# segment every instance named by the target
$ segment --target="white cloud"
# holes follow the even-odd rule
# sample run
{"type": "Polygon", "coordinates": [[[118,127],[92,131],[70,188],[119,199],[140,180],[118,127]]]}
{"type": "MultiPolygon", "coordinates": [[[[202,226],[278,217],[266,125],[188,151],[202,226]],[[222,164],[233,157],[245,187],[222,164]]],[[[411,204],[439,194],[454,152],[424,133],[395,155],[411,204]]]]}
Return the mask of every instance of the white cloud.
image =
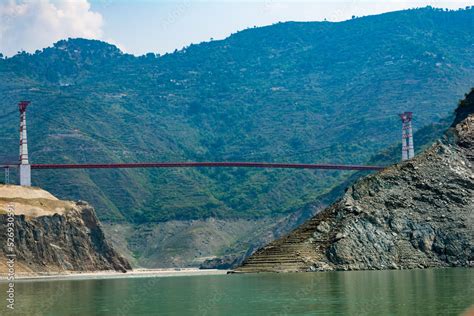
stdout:
{"type": "Polygon", "coordinates": [[[99,13],[91,11],[90,3],[86,0],[0,0],[0,52],[7,56],[11,56],[21,50],[32,52],[39,48],[46,47],[59,40],[71,37],[80,37],[92,39],[98,39],[102,37],[103,18],[99,13]]]}

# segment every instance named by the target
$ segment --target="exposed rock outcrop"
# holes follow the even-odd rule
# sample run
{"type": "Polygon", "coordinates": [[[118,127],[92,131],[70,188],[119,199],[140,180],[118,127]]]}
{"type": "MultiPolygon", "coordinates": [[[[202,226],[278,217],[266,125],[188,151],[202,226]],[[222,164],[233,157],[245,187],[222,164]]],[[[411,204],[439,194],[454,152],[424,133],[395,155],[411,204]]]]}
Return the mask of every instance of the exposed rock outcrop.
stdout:
{"type": "Polygon", "coordinates": [[[349,188],[341,199],[288,235],[259,250],[239,267],[235,272],[273,272],[416,268],[458,266],[474,266],[474,90],[461,103],[456,113],[456,118],[451,129],[446,133],[446,137],[410,161],[398,164],[362,179],[349,188]]]}
{"type": "Polygon", "coordinates": [[[200,266],[200,269],[225,269],[225,270],[234,268],[238,266],[241,262],[239,264],[239,258],[237,258],[233,256],[225,256],[221,258],[206,259],[200,266]]]}
{"type": "Polygon", "coordinates": [[[14,211],[14,253],[16,257],[15,269],[17,273],[30,273],[34,274],[56,272],[77,272],[111,270],[124,271],[131,269],[130,264],[114,250],[107,241],[93,208],[85,202],[60,201],[47,192],[36,188],[26,188],[15,186],[0,186],[0,219],[2,223],[0,227],[0,259],[0,273],[5,273],[7,269],[6,262],[6,254],[12,253],[7,244],[7,211],[10,206],[14,211]]]}

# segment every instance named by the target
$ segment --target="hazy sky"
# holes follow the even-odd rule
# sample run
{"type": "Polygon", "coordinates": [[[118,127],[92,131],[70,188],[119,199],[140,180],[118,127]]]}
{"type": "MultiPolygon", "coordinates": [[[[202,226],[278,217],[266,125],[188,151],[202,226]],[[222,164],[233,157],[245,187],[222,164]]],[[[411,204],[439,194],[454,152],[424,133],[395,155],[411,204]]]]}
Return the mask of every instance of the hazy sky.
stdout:
{"type": "Polygon", "coordinates": [[[362,16],[403,9],[430,5],[436,7],[456,9],[474,5],[474,0],[469,1],[455,0],[448,1],[422,0],[405,1],[381,0],[355,1],[357,0],[307,1],[250,0],[234,1],[225,0],[217,1],[189,0],[168,1],[158,0],[127,1],[123,0],[0,0],[0,53],[10,56],[20,50],[32,51],[48,46],[61,39],[71,37],[95,38],[114,43],[127,52],[139,55],[149,52],[163,53],[179,49],[191,43],[207,42],[210,38],[221,39],[248,27],[269,25],[281,21],[320,21],[326,19],[330,21],[338,21],[350,19],[352,15],[362,16]]]}

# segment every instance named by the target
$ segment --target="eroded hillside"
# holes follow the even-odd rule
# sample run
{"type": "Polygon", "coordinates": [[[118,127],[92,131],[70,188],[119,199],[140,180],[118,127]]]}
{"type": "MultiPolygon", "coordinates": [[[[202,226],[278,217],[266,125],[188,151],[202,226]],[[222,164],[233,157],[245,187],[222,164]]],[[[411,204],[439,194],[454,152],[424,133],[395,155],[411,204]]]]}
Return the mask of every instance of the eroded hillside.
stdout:
{"type": "Polygon", "coordinates": [[[5,259],[0,262],[0,273],[7,273],[7,254],[15,254],[15,269],[17,274],[28,273],[35,274],[112,270],[125,271],[131,269],[130,264],[115,251],[106,239],[101,226],[92,207],[84,202],[61,201],[46,191],[36,188],[0,185],[0,221],[5,224],[0,225],[0,232],[1,236],[7,236],[8,208],[13,211],[14,224],[13,251],[9,248],[6,238],[2,239],[0,246],[0,258],[5,259]]]}
{"type": "Polygon", "coordinates": [[[236,271],[246,272],[275,271],[279,272],[298,271],[422,268],[446,266],[474,266],[474,260],[474,171],[474,89],[461,103],[456,112],[456,118],[446,137],[410,161],[404,162],[362,179],[349,188],[342,199],[307,222],[293,232],[259,250],[236,271]]]}

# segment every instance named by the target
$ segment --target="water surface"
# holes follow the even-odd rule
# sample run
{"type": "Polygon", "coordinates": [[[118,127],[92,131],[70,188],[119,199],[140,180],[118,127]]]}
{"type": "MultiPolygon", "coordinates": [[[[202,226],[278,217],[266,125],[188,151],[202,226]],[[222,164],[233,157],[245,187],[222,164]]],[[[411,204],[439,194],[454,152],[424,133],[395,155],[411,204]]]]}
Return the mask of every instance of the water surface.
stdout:
{"type": "MultiPolygon", "coordinates": [[[[426,270],[392,271],[331,272],[321,273],[229,275],[163,277],[92,280],[57,281],[17,281],[15,311],[14,315],[209,315],[407,315],[458,315],[470,305],[474,303],[474,269],[432,269],[426,270]]],[[[0,287],[1,293],[5,293],[6,284],[2,283],[0,287]]],[[[1,315],[7,315],[5,307],[1,306],[1,315]]]]}

